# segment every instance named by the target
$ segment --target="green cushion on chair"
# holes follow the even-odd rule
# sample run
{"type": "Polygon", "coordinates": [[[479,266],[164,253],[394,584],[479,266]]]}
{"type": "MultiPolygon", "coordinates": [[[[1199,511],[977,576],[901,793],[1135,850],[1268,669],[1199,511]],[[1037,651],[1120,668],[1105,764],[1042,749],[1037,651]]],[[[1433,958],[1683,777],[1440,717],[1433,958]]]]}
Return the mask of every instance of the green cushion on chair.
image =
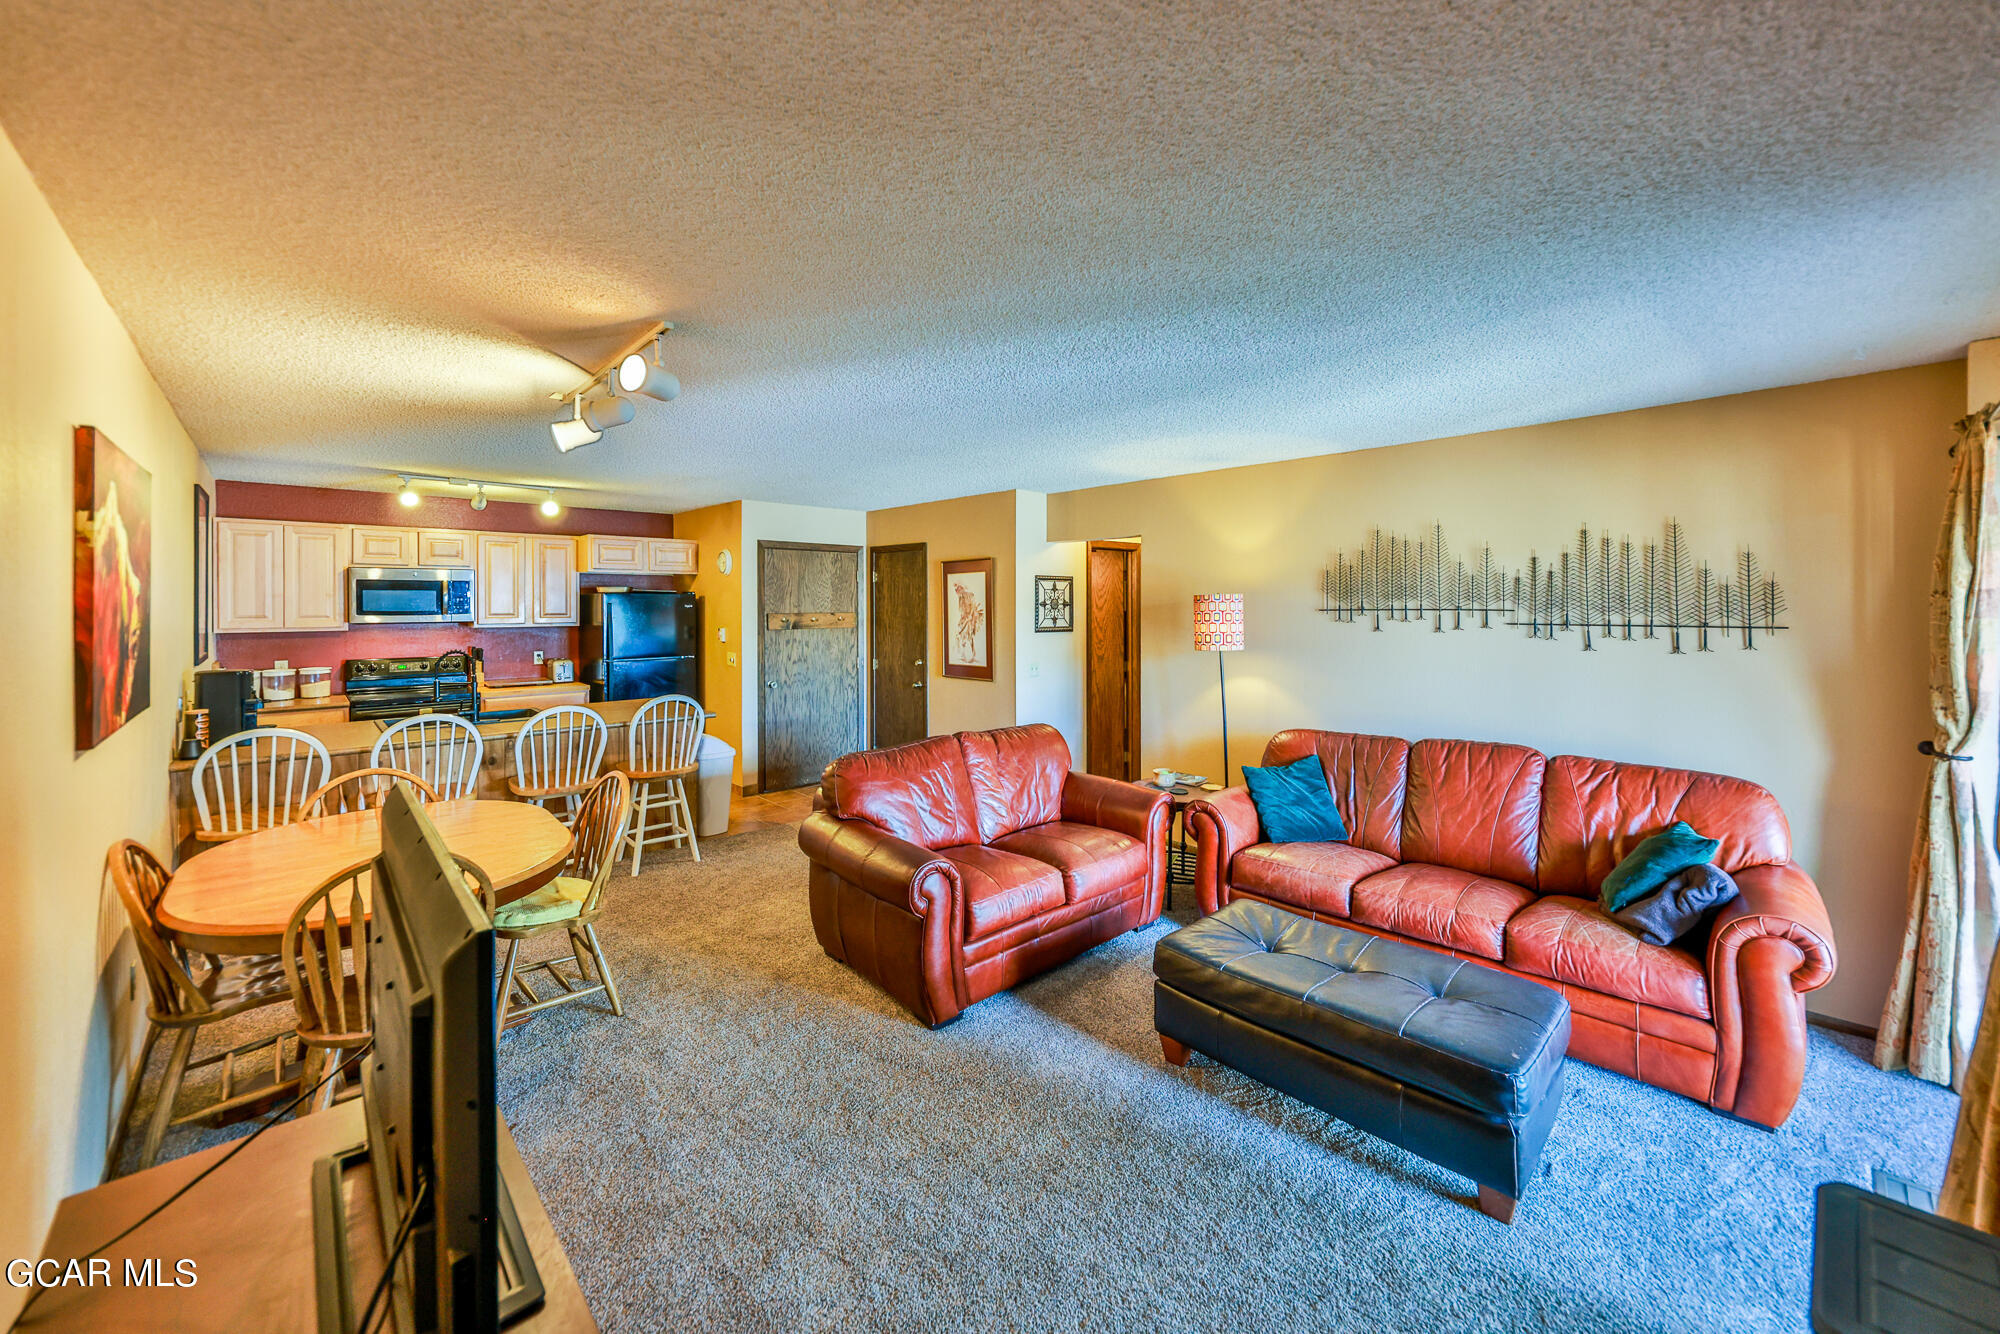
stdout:
{"type": "Polygon", "coordinates": [[[517,930],[576,917],[589,895],[591,885],[589,881],[574,877],[558,877],[548,884],[513,902],[500,906],[494,914],[494,924],[497,928],[517,930]]]}

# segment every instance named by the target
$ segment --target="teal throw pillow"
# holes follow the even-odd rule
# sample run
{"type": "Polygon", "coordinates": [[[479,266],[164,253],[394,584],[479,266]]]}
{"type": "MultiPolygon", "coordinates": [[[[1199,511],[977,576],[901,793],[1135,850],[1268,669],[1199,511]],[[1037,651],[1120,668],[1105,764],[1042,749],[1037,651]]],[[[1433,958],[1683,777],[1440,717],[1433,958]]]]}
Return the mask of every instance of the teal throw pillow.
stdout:
{"type": "Polygon", "coordinates": [[[1267,841],[1276,843],[1346,841],[1349,834],[1333,801],[1322,763],[1317,755],[1311,755],[1286,766],[1243,766],[1242,770],[1267,841]]]}
{"type": "Polygon", "coordinates": [[[1607,913],[1616,914],[1634,902],[1662,888],[1670,879],[1691,867],[1712,863],[1721,845],[1720,839],[1704,838],[1684,822],[1676,822],[1668,828],[1641,841],[1604,880],[1600,892],[1600,902],[1607,913]]]}

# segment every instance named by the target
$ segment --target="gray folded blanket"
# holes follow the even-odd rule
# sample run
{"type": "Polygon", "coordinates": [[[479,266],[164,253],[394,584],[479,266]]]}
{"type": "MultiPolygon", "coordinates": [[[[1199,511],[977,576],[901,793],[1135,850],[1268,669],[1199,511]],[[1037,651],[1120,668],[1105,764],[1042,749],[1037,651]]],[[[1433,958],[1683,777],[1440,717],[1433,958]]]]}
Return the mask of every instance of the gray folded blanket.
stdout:
{"type": "Polygon", "coordinates": [[[1651,945],[1670,945],[1696,928],[1709,912],[1737,896],[1738,888],[1733,878],[1713,864],[1700,864],[1680,872],[1670,878],[1662,888],[1637,900],[1612,916],[1651,945]]]}

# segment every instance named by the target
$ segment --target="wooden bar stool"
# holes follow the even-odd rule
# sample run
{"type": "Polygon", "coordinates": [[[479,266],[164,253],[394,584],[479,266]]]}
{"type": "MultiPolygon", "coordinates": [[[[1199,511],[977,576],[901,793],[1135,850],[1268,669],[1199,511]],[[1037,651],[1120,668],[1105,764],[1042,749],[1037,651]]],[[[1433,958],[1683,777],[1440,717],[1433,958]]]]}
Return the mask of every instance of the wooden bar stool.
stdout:
{"type": "Polygon", "coordinates": [[[651,844],[686,845],[695,861],[701,860],[686,783],[694,777],[706,718],[700,704],[689,696],[671,695],[649,700],[630,720],[626,761],[616,767],[627,774],[634,786],[634,813],[627,839],[631,847],[633,876],[640,872],[643,847],[651,844]],[[656,826],[652,818],[656,811],[662,818],[656,826]]]}
{"type": "Polygon", "coordinates": [[[435,791],[437,799],[446,800],[477,796],[478,776],[484,753],[484,738],[474,724],[454,714],[429,714],[402,719],[385,730],[370,750],[368,766],[399,769],[422,777],[435,791]]]}
{"type": "Polygon", "coordinates": [[[514,740],[514,773],[506,786],[515,797],[541,805],[556,797],[562,800],[561,821],[571,823],[579,796],[595,784],[608,741],[608,727],[601,715],[586,706],[559,705],[541,711],[531,717],[514,740]]]}

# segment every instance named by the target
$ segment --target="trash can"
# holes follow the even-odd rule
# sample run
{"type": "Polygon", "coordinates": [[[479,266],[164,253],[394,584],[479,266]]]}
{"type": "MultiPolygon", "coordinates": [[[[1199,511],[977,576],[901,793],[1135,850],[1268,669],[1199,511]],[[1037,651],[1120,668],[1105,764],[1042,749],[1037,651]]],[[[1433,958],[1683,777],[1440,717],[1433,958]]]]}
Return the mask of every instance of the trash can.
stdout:
{"type": "Polygon", "coordinates": [[[732,746],[711,735],[703,734],[698,752],[695,799],[697,835],[704,838],[725,834],[728,830],[731,801],[731,791],[736,752],[732,746]]]}

